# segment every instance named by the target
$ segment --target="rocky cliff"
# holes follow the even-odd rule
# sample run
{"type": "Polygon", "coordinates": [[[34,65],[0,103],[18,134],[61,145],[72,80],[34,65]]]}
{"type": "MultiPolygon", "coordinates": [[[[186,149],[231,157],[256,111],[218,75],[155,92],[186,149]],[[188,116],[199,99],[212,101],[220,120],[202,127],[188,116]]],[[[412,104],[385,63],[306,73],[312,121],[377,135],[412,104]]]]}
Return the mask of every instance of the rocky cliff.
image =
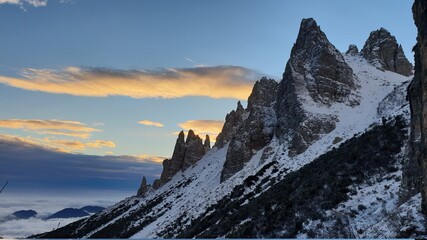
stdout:
{"type": "Polygon", "coordinates": [[[422,210],[427,214],[427,188],[426,184],[427,180],[427,123],[427,76],[426,78],[427,68],[427,0],[416,0],[412,9],[416,26],[418,30],[417,43],[414,47],[415,59],[415,75],[408,89],[408,93],[411,111],[411,129],[409,149],[406,160],[405,167],[403,174],[404,194],[405,199],[420,191],[422,196],[422,210]]]}
{"type": "Polygon", "coordinates": [[[372,64],[376,67],[381,70],[386,70],[395,72],[403,75],[408,76],[412,75],[412,66],[405,56],[402,47],[397,42],[395,37],[390,34],[390,32],[383,28],[378,29],[380,30],[372,31],[369,37],[365,43],[363,48],[361,51],[364,57],[372,64]]]}
{"type": "MultiPolygon", "coordinates": [[[[224,125],[224,129],[227,124],[231,125],[230,132],[224,132],[224,136],[229,136],[231,137],[223,169],[221,173],[221,181],[224,181],[237,172],[242,169],[244,164],[251,159],[253,153],[259,150],[268,144],[275,134],[276,120],[276,114],[272,107],[276,97],[278,83],[272,79],[263,78],[256,82],[252,92],[248,99],[248,107],[244,110],[239,110],[239,106],[236,112],[241,116],[238,120],[238,122],[227,122],[227,117],[224,125]]],[[[236,121],[233,117],[232,121],[236,121]]]]}
{"type": "Polygon", "coordinates": [[[186,140],[183,132],[179,135],[172,159],[164,161],[163,181],[167,183],[152,193],[128,198],[105,210],[90,217],[35,237],[48,238],[177,238],[181,237],[300,238],[412,238],[425,236],[425,221],[418,208],[421,204],[421,195],[415,195],[399,206],[397,193],[402,182],[401,177],[403,151],[407,145],[407,133],[409,122],[409,107],[403,95],[410,78],[387,70],[379,70],[370,63],[353,46],[344,56],[331,44],[313,19],[304,19],[281,82],[263,78],[255,84],[246,109],[239,102],[236,109],[227,115],[225,123],[214,147],[191,167],[179,174],[183,170],[184,162],[192,162],[192,157],[186,160],[186,156],[195,156],[210,144],[206,140],[204,145],[192,132],[186,140]]]}
{"type": "Polygon", "coordinates": [[[163,162],[163,170],[159,182],[152,186],[156,189],[161,186],[168,182],[174,175],[180,171],[184,171],[191,166],[201,159],[210,148],[210,140],[208,135],[206,135],[205,143],[203,143],[201,138],[197,135],[190,129],[188,133],[187,139],[185,141],[185,135],[183,131],[180,132],[177,139],[171,159],[165,159],[163,162]]]}
{"type": "Polygon", "coordinates": [[[321,30],[314,20],[310,18],[302,20],[297,39],[292,49],[290,58],[286,66],[282,81],[280,82],[278,93],[276,100],[277,128],[277,135],[284,139],[288,138],[291,142],[289,150],[289,155],[295,155],[304,152],[308,146],[318,139],[321,134],[325,134],[330,132],[334,129],[337,120],[336,116],[326,111],[322,111],[325,107],[329,107],[335,103],[342,103],[352,106],[358,105],[358,97],[355,91],[357,87],[356,79],[351,68],[345,61],[342,55],[328,40],[326,36],[321,30]]]}

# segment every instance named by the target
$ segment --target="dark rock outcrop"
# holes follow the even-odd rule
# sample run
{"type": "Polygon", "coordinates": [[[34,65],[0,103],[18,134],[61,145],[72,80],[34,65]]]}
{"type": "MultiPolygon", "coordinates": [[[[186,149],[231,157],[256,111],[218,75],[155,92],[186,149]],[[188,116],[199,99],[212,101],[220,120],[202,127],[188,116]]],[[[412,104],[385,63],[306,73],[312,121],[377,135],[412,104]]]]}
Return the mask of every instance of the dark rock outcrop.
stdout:
{"type": "Polygon", "coordinates": [[[221,148],[223,147],[230,141],[242,124],[245,111],[240,101],[238,101],[236,110],[232,110],[231,112],[227,114],[225,118],[225,122],[221,131],[218,135],[216,139],[216,142],[214,146],[221,148]]]}
{"type": "Polygon", "coordinates": [[[416,0],[412,9],[416,26],[418,30],[417,43],[414,47],[415,59],[415,71],[414,78],[409,86],[408,91],[411,113],[411,129],[408,154],[403,171],[403,179],[402,183],[403,193],[400,197],[404,200],[415,193],[421,191],[422,199],[422,209],[424,213],[427,213],[427,152],[427,76],[427,1],[425,0],[416,0]]]}
{"type": "Polygon", "coordinates": [[[313,19],[302,19],[301,25],[297,39],[292,49],[290,58],[286,66],[282,81],[280,82],[276,102],[276,111],[278,122],[277,135],[283,139],[291,141],[289,152],[290,155],[300,154],[305,151],[308,146],[319,138],[321,134],[327,134],[335,128],[336,116],[326,113],[314,113],[306,110],[305,106],[317,108],[322,106],[326,107],[338,102],[353,106],[358,104],[358,96],[353,92],[357,87],[355,81],[355,77],[351,68],[345,61],[340,52],[330,43],[325,35],[313,19]]]}
{"type": "Polygon", "coordinates": [[[356,45],[352,44],[350,44],[348,50],[347,49],[346,54],[355,55],[359,53],[359,51],[356,45]]]}
{"type": "Polygon", "coordinates": [[[147,191],[148,191],[148,187],[149,187],[147,184],[145,176],[142,179],[141,184],[139,190],[138,188],[137,196],[144,196],[147,191]]]}
{"type": "Polygon", "coordinates": [[[159,188],[160,186],[160,179],[156,179],[156,181],[155,179],[152,185],[153,189],[155,190],[159,188]]]}
{"type": "Polygon", "coordinates": [[[337,102],[353,106],[359,104],[359,97],[355,92],[357,85],[351,68],[345,61],[343,56],[328,40],[314,20],[310,18],[302,20],[300,30],[296,42],[292,48],[291,55],[280,83],[270,79],[263,78],[256,83],[251,94],[248,99],[248,109],[243,109],[239,102],[237,110],[228,114],[222,131],[218,137],[216,146],[222,147],[228,142],[230,143],[221,177],[222,182],[243,168],[244,164],[250,160],[254,153],[268,144],[275,135],[281,140],[289,142],[289,155],[293,156],[303,152],[323,134],[331,132],[335,127],[337,117],[333,114],[317,112],[319,108],[326,108],[337,102]]]}
{"type": "Polygon", "coordinates": [[[412,66],[405,56],[402,47],[397,42],[395,37],[390,34],[390,32],[383,28],[372,32],[371,32],[369,37],[365,43],[363,49],[361,50],[362,54],[370,63],[376,67],[381,70],[386,70],[395,72],[403,75],[408,76],[412,75],[412,66]]]}
{"type": "Polygon", "coordinates": [[[252,92],[248,99],[248,107],[245,111],[249,114],[246,119],[242,119],[237,130],[238,134],[232,134],[233,138],[231,139],[223,169],[221,173],[221,181],[225,180],[243,168],[244,164],[251,159],[253,152],[261,149],[269,143],[273,137],[275,133],[276,119],[276,115],[272,106],[273,106],[277,92],[278,83],[272,79],[263,78],[256,82],[252,92]]]}
{"type": "Polygon", "coordinates": [[[180,170],[184,171],[185,170],[194,164],[204,156],[205,152],[205,148],[202,142],[202,140],[199,136],[195,134],[193,130],[189,130],[188,135],[186,140],[185,153],[182,165],[180,170]]]}
{"type": "Polygon", "coordinates": [[[159,181],[154,188],[154,182],[153,184],[153,188],[156,189],[171,180],[174,175],[180,171],[184,171],[198,161],[203,157],[210,146],[209,138],[207,135],[207,140],[203,145],[202,139],[197,135],[190,129],[188,133],[187,139],[185,141],[185,135],[183,131],[180,132],[177,139],[171,159],[165,159],[163,162],[163,170],[159,181]]]}
{"type": "Polygon", "coordinates": [[[206,135],[204,145],[203,143],[205,151],[205,152],[209,151],[211,148],[210,142],[210,138],[209,135],[206,135]]]}
{"type": "Polygon", "coordinates": [[[28,219],[34,217],[38,214],[36,211],[32,210],[19,210],[21,211],[17,211],[13,213],[12,212],[13,217],[17,219],[28,219]]]}

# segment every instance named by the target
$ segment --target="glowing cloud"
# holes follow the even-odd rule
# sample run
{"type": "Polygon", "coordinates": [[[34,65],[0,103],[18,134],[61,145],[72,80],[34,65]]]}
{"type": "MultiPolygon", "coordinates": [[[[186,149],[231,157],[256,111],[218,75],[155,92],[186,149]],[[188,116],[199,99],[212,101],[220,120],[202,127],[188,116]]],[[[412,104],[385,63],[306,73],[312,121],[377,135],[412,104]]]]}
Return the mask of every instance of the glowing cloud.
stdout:
{"type": "Polygon", "coordinates": [[[86,146],[92,148],[104,148],[102,147],[114,148],[116,147],[115,143],[111,142],[113,141],[100,140],[96,140],[96,141],[86,143],[86,146]]]}
{"type": "MultiPolygon", "coordinates": [[[[205,135],[206,134],[210,136],[210,141],[215,141],[216,137],[219,133],[223,127],[224,121],[216,120],[190,120],[185,122],[177,124],[180,126],[180,127],[187,131],[191,129],[197,134],[201,135],[201,134],[205,135]]],[[[200,136],[203,137],[205,136],[200,136]]]]}
{"type": "MultiPolygon", "coordinates": [[[[27,119],[7,119],[5,120],[0,120],[0,128],[24,129],[31,130],[55,130],[68,131],[73,133],[80,132],[85,133],[98,132],[102,130],[99,130],[94,128],[88,127],[84,124],[80,122],[75,121],[55,120],[57,119],[51,120],[27,119]]],[[[65,132],[66,133],[54,131],[56,135],[66,135],[69,133],[65,132]]]]}
{"type": "Polygon", "coordinates": [[[118,70],[99,68],[83,68],[71,67],[65,68],[59,71],[47,69],[24,69],[22,73],[23,78],[16,78],[4,76],[0,76],[0,83],[10,86],[27,90],[45,92],[57,94],[67,94],[77,96],[106,97],[107,96],[128,96],[134,98],[175,98],[191,96],[202,96],[214,98],[232,98],[246,100],[252,89],[254,81],[260,78],[260,74],[252,70],[246,68],[234,66],[218,66],[216,67],[201,67],[177,69],[163,69],[156,71],[124,70],[118,70]]]}
{"type": "Polygon", "coordinates": [[[145,162],[160,163],[162,163],[166,158],[167,160],[167,157],[159,156],[150,155],[146,154],[141,154],[137,156],[135,156],[145,162]]]}
{"type": "Polygon", "coordinates": [[[144,120],[140,121],[137,123],[149,126],[161,127],[165,127],[164,126],[163,124],[159,122],[155,122],[147,120],[144,120]]]}
{"type": "Polygon", "coordinates": [[[13,135],[0,134],[0,141],[18,142],[21,146],[35,146],[57,152],[80,152],[88,148],[112,148],[117,147],[115,143],[111,141],[101,140],[97,140],[90,142],[84,142],[76,140],[72,140],[52,139],[47,137],[45,138],[39,138],[28,136],[29,137],[24,137],[13,135]]]}

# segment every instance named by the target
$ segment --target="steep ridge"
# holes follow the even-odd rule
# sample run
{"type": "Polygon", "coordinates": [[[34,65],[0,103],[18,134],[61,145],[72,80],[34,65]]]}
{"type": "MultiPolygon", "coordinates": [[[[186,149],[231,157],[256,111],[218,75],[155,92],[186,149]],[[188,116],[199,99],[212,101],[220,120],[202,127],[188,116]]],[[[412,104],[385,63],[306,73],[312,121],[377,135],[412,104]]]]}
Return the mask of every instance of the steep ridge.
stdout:
{"type": "Polygon", "coordinates": [[[383,28],[378,29],[380,30],[372,31],[363,48],[361,51],[364,57],[372,64],[376,67],[381,70],[386,70],[395,72],[403,75],[408,76],[412,75],[412,66],[405,56],[402,47],[397,42],[395,37],[390,34],[390,32],[383,28]]]}
{"type": "Polygon", "coordinates": [[[423,213],[427,214],[427,176],[426,172],[427,166],[427,126],[426,122],[427,106],[427,91],[426,87],[427,81],[426,73],[427,65],[427,0],[416,0],[412,8],[415,24],[418,30],[417,43],[414,47],[415,59],[415,73],[414,78],[408,89],[408,93],[411,111],[411,127],[410,144],[408,153],[406,159],[405,169],[403,173],[404,184],[403,191],[402,202],[417,193],[421,191],[423,213]]]}
{"type": "Polygon", "coordinates": [[[210,148],[210,141],[209,136],[206,136],[204,145],[201,138],[197,135],[190,129],[188,133],[187,139],[185,140],[185,135],[183,131],[180,132],[177,139],[171,159],[167,159],[163,161],[163,171],[162,171],[159,183],[159,187],[163,185],[169,181],[174,176],[180,171],[184,171],[191,166],[201,159],[210,148]]]}
{"type": "MultiPolygon", "coordinates": [[[[374,192],[375,187],[387,188],[397,193],[400,184],[401,158],[406,145],[405,128],[409,111],[407,102],[401,95],[411,78],[393,72],[380,70],[368,62],[361,54],[352,52],[343,55],[337,51],[312,19],[305,19],[285,70],[284,77],[280,83],[264,78],[255,85],[246,109],[239,102],[237,108],[227,115],[223,129],[213,148],[191,167],[177,170],[160,188],[141,197],[130,197],[107,209],[90,217],[36,237],[51,238],[58,237],[123,238],[192,237],[196,236],[213,237],[233,236],[254,237],[288,237],[292,236],[343,237],[350,232],[359,236],[369,232],[379,232],[368,227],[388,216],[386,211],[398,207],[397,194],[390,196],[387,191],[374,192]],[[364,205],[366,209],[359,210],[357,199],[383,197],[388,195],[390,204],[364,205]],[[227,226],[222,230],[208,225],[221,214],[225,214],[218,226],[227,226]],[[282,211],[276,211],[272,200],[281,201],[283,196],[290,201],[277,205],[282,211]],[[310,210],[319,197],[325,202],[324,206],[310,210]],[[325,232],[315,235],[311,233],[319,230],[317,221],[325,225],[325,232]],[[263,225],[269,223],[276,229],[269,235],[263,225]],[[333,231],[333,227],[349,229],[354,227],[355,231],[333,231]],[[298,130],[310,132],[308,136],[298,137],[298,130]],[[364,155],[351,154],[354,146],[364,155]],[[256,224],[255,230],[245,232],[250,224],[256,224]],[[378,146],[383,146],[385,150],[377,155],[378,146]],[[220,205],[225,204],[227,212],[221,212],[220,205]],[[300,211],[295,211],[298,204],[305,207],[300,211]],[[320,41],[319,46],[310,43],[315,40],[320,41]],[[231,154],[242,152],[244,157],[231,154]],[[288,113],[278,112],[288,108],[288,113]],[[255,221],[251,215],[261,218],[255,221]],[[254,207],[259,209],[248,214],[254,207]],[[329,63],[323,66],[322,61],[329,63]],[[303,184],[297,186],[293,182],[303,184]]],[[[184,145],[184,136],[178,136],[177,145],[184,145]]],[[[182,150],[174,148],[174,155],[181,156],[182,150]]]]}

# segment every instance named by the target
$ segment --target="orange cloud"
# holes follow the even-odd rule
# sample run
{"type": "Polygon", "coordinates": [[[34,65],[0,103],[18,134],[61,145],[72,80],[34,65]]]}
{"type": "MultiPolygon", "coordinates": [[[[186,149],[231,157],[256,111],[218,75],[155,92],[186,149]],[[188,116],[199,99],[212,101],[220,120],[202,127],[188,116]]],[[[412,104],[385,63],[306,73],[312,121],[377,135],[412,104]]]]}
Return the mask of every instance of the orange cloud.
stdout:
{"type": "Polygon", "coordinates": [[[89,127],[84,124],[80,122],[75,121],[55,120],[24,119],[8,119],[6,120],[0,120],[0,128],[19,129],[30,130],[36,133],[41,134],[47,134],[68,136],[81,138],[85,139],[89,137],[91,132],[97,132],[102,130],[89,127]]]}
{"type": "Polygon", "coordinates": [[[114,148],[116,147],[115,143],[111,141],[101,140],[97,140],[95,141],[86,143],[86,146],[92,148],[104,148],[102,147],[114,148]]]}
{"type": "Polygon", "coordinates": [[[202,135],[201,137],[205,137],[203,135],[209,135],[211,141],[215,141],[216,137],[222,129],[224,122],[225,121],[215,120],[190,120],[185,122],[177,124],[180,126],[180,127],[187,131],[191,129],[198,135],[202,135]]]}
{"type": "Polygon", "coordinates": [[[161,127],[165,127],[163,126],[165,125],[159,122],[155,122],[147,120],[144,120],[140,121],[137,123],[149,126],[161,127]]]}
{"type": "Polygon", "coordinates": [[[162,163],[166,158],[167,160],[167,157],[159,156],[150,155],[146,154],[141,154],[137,156],[135,156],[143,161],[153,162],[158,163],[162,163]]]}
{"type": "Polygon", "coordinates": [[[47,137],[45,138],[39,138],[28,136],[29,137],[24,137],[13,135],[0,134],[0,140],[19,142],[24,145],[34,145],[48,149],[54,151],[65,152],[69,153],[70,152],[79,152],[83,151],[87,148],[103,148],[105,147],[112,148],[116,147],[115,143],[111,141],[101,140],[97,140],[90,142],[84,142],[76,140],[72,140],[52,139],[47,137]]]}
{"type": "Polygon", "coordinates": [[[85,68],[69,67],[59,71],[47,69],[24,69],[22,73],[23,78],[16,78],[4,76],[0,76],[0,83],[10,86],[27,90],[45,92],[57,94],[66,94],[78,96],[104,97],[109,96],[128,96],[134,98],[175,98],[191,96],[202,96],[214,98],[232,98],[246,100],[252,90],[253,82],[262,75],[254,71],[246,68],[233,66],[218,66],[216,67],[200,67],[181,69],[166,69],[155,71],[125,70],[118,70],[95,68],[85,68]]]}

